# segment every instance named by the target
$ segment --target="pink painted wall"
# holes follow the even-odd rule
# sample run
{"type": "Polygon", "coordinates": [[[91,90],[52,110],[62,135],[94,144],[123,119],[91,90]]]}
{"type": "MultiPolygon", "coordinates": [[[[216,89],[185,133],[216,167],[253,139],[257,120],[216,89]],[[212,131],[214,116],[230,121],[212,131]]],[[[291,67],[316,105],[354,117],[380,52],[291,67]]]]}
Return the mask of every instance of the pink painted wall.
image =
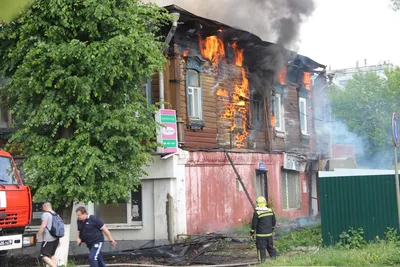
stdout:
{"type": "MultiPolygon", "coordinates": [[[[253,212],[251,205],[248,200],[244,191],[240,191],[236,180],[236,176],[231,166],[225,156],[224,152],[190,152],[190,158],[186,166],[187,231],[191,234],[196,233],[220,231],[232,229],[234,227],[242,225],[250,220],[253,212]]],[[[256,173],[255,172],[258,167],[258,162],[265,162],[265,167],[268,171],[268,191],[269,199],[273,201],[274,209],[278,217],[292,219],[308,216],[309,212],[308,199],[309,186],[305,173],[300,173],[300,184],[302,204],[300,210],[296,210],[286,211],[282,210],[281,169],[283,165],[283,154],[239,153],[235,153],[231,152],[230,155],[254,202],[256,198],[254,185],[256,173]],[[303,193],[303,180],[307,180],[307,193],[303,193]]]]}

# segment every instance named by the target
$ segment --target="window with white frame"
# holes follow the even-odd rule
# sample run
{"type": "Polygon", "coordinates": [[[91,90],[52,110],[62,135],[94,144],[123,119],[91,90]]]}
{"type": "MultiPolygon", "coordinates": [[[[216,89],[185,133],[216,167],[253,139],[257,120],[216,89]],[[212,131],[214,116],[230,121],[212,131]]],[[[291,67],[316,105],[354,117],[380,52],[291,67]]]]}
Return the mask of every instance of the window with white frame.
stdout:
{"type": "Polygon", "coordinates": [[[197,71],[192,69],[188,69],[187,72],[187,99],[188,111],[189,119],[191,120],[195,120],[199,121],[202,120],[202,103],[201,96],[200,73],[197,71]]]}
{"type": "Polygon", "coordinates": [[[104,223],[109,224],[121,224],[142,225],[142,193],[141,186],[139,186],[136,192],[131,191],[131,197],[129,202],[121,201],[117,203],[107,204],[94,204],[94,213],[101,218],[104,223]]]}
{"type": "Polygon", "coordinates": [[[282,193],[283,208],[284,210],[295,209],[300,209],[301,205],[300,198],[300,189],[299,172],[295,171],[287,170],[283,169],[282,172],[282,177],[281,181],[282,193]]]}
{"type": "Polygon", "coordinates": [[[274,107],[275,125],[275,130],[278,131],[283,132],[284,130],[283,123],[283,119],[282,112],[283,114],[282,101],[282,95],[280,94],[275,94],[274,99],[274,107]]]}
{"type": "Polygon", "coordinates": [[[307,102],[306,98],[299,97],[299,107],[300,119],[300,123],[301,133],[304,135],[308,135],[307,116],[307,102]]]}

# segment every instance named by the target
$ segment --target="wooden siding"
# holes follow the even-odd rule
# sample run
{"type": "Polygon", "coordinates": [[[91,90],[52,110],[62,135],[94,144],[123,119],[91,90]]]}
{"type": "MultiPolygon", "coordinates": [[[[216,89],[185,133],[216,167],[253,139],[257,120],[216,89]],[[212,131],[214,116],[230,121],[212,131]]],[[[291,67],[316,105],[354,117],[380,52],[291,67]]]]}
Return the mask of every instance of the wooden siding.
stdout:
{"type": "MultiPolygon", "coordinates": [[[[186,78],[186,59],[179,54],[179,48],[175,45],[174,54],[167,59],[164,74],[165,102],[165,108],[176,109],[178,120],[184,122],[184,147],[189,150],[195,148],[211,149],[216,148],[237,148],[235,135],[242,130],[242,115],[237,112],[230,114],[234,117],[223,116],[227,105],[231,104],[235,84],[240,83],[242,78],[241,67],[221,62],[216,70],[211,63],[207,61],[202,65],[202,100],[204,128],[197,130],[190,129],[187,113],[186,78]],[[217,89],[225,90],[229,94],[221,96],[217,95],[217,89]],[[233,122],[238,126],[232,131],[233,122]]],[[[285,136],[279,136],[271,126],[272,106],[271,97],[269,92],[261,102],[260,108],[264,109],[263,114],[266,125],[262,127],[251,125],[251,107],[247,118],[247,125],[249,134],[240,148],[259,151],[283,151],[309,155],[316,151],[316,145],[312,118],[313,112],[312,107],[313,101],[308,102],[307,112],[308,136],[302,135],[300,127],[299,96],[296,86],[287,86],[282,93],[284,109],[283,117],[285,128],[285,136]]],[[[159,85],[158,72],[152,78],[152,100],[154,104],[159,101],[159,85]]],[[[308,93],[310,99],[312,93],[308,93]]]]}
{"type": "MultiPolygon", "coordinates": [[[[215,148],[217,145],[217,129],[216,98],[213,89],[216,83],[216,78],[212,70],[212,67],[207,61],[202,67],[202,96],[203,115],[204,127],[200,130],[192,130],[188,127],[185,128],[185,146],[189,148],[215,148]]],[[[189,122],[187,117],[186,94],[186,65],[184,61],[180,61],[184,64],[181,64],[181,79],[180,88],[181,94],[180,94],[182,101],[181,100],[182,118],[187,126],[189,122]]]]}
{"type": "Polygon", "coordinates": [[[310,154],[310,140],[312,136],[313,129],[311,116],[309,116],[312,112],[311,106],[307,107],[307,124],[309,136],[302,135],[300,125],[299,98],[297,89],[293,86],[289,86],[284,89],[283,96],[284,113],[283,118],[285,126],[285,136],[280,136],[275,133],[274,135],[273,150],[291,152],[305,154],[310,154]]]}

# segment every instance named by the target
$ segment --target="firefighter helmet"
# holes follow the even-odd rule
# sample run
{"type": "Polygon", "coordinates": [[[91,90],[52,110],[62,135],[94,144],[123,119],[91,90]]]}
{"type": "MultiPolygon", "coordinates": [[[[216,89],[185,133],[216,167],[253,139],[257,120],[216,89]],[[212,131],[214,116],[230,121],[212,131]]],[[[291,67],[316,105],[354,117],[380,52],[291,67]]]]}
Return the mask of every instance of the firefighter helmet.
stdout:
{"type": "Polygon", "coordinates": [[[265,207],[267,206],[267,202],[265,198],[263,196],[259,196],[256,200],[257,207],[265,207]]]}

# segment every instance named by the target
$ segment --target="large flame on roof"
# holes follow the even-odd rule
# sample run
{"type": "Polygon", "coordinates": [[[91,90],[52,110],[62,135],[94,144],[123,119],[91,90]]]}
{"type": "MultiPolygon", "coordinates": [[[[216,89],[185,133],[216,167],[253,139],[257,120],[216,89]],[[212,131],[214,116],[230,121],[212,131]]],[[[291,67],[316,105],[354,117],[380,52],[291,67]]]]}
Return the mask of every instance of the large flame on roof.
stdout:
{"type": "Polygon", "coordinates": [[[199,36],[200,47],[200,51],[203,57],[211,61],[215,68],[217,66],[220,60],[220,59],[225,57],[225,50],[223,41],[218,37],[216,36],[210,36],[203,39],[199,36]]]}
{"type": "MultiPolygon", "coordinates": [[[[248,128],[248,117],[250,105],[249,88],[249,83],[246,74],[245,68],[243,67],[244,55],[244,49],[239,48],[235,42],[232,46],[235,55],[234,64],[241,68],[241,76],[236,79],[234,83],[232,92],[222,88],[217,89],[216,95],[221,97],[230,98],[229,102],[225,104],[224,110],[221,115],[221,118],[229,119],[231,123],[231,131],[233,132],[235,140],[235,147],[240,148],[246,146],[246,140],[250,132],[248,128]]],[[[200,51],[203,57],[211,62],[216,73],[218,70],[218,64],[226,60],[225,45],[221,38],[217,36],[211,36],[204,38],[203,40],[199,34],[199,41],[200,51]]]]}

